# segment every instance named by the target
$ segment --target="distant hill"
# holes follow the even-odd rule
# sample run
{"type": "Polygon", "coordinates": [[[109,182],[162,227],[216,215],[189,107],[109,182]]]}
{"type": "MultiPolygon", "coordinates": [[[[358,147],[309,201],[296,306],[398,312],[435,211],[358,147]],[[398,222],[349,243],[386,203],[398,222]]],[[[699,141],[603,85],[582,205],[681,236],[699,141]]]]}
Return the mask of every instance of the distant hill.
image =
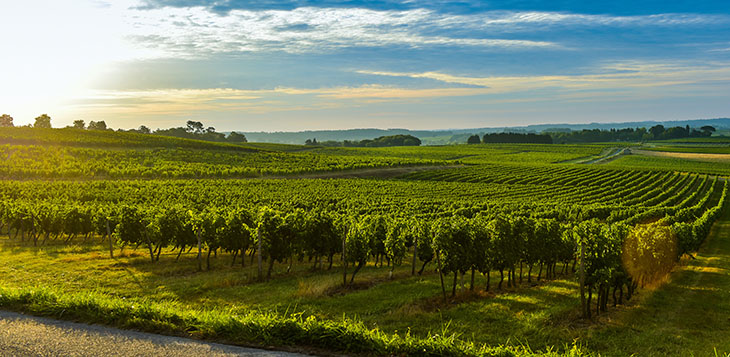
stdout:
{"type": "Polygon", "coordinates": [[[420,138],[447,135],[453,135],[453,132],[448,130],[442,131],[423,131],[403,129],[373,129],[368,128],[364,129],[332,130],[290,132],[243,132],[249,142],[266,142],[292,144],[303,144],[308,140],[316,139],[317,142],[336,141],[353,141],[370,140],[378,137],[398,135],[411,135],[420,138]]]}
{"type": "Polygon", "coordinates": [[[614,129],[644,127],[648,128],[657,124],[661,124],[667,127],[688,125],[694,128],[709,125],[716,127],[720,131],[730,130],[730,118],[719,118],[715,119],[701,119],[674,121],[652,121],[609,123],[570,124],[540,124],[524,126],[486,127],[480,128],[433,130],[383,129],[368,128],[358,129],[305,131],[293,132],[242,132],[250,142],[257,142],[291,144],[303,144],[309,139],[315,139],[319,142],[330,141],[359,141],[383,136],[400,135],[412,135],[421,139],[424,145],[433,145],[457,143],[464,143],[469,135],[476,134],[481,136],[487,133],[506,132],[539,133],[546,131],[564,131],[590,129],[614,129]]]}

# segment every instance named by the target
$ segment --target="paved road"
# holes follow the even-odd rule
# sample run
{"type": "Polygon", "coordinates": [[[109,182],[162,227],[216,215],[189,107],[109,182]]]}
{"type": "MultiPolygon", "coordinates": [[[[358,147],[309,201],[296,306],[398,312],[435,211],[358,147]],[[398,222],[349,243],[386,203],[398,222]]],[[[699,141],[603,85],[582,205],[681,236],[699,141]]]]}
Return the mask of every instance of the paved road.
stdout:
{"type": "Polygon", "coordinates": [[[286,357],[303,356],[290,353],[252,349],[205,342],[195,340],[130,331],[100,326],[60,321],[8,312],[0,311],[0,356],[233,356],[286,357]]]}

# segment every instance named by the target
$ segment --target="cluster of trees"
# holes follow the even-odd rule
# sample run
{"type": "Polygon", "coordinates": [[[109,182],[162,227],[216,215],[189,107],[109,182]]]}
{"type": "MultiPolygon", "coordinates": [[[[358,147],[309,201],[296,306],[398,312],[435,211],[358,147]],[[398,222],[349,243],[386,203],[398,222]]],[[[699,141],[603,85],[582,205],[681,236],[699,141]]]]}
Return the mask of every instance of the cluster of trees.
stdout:
{"type": "Polygon", "coordinates": [[[85,130],[83,129],[92,130],[108,130],[108,128],[105,122],[106,121],[90,121],[87,127],[86,124],[84,120],[75,120],[73,123],[72,128],[85,130]]]}
{"type": "Polygon", "coordinates": [[[337,141],[329,141],[319,142],[315,139],[308,139],[305,141],[305,145],[315,145],[329,147],[383,147],[406,146],[421,146],[421,140],[415,136],[409,135],[392,135],[390,136],[382,136],[371,140],[369,139],[358,141],[353,141],[345,140],[341,142],[337,141]]]}
{"type": "Polygon", "coordinates": [[[477,135],[468,136],[467,144],[492,143],[525,143],[548,144],[552,144],[553,141],[550,135],[529,133],[487,133],[481,138],[477,135]]]}
{"type": "Polygon", "coordinates": [[[223,133],[216,132],[215,127],[205,127],[202,122],[189,120],[187,122],[185,127],[180,127],[165,129],[159,129],[151,132],[149,128],[142,126],[135,131],[139,133],[159,135],[201,140],[218,142],[241,143],[246,143],[247,139],[245,135],[237,132],[232,132],[227,136],[223,133]]]}
{"type": "MultiPolygon", "coordinates": [[[[51,118],[47,114],[43,114],[37,117],[36,116],[34,123],[31,127],[40,128],[51,128],[51,118]]],[[[14,118],[7,114],[2,114],[0,117],[0,127],[14,127],[14,118]]]]}
{"type": "MultiPolygon", "coordinates": [[[[187,121],[186,127],[181,127],[165,129],[158,129],[154,131],[144,125],[136,129],[125,130],[123,129],[116,129],[120,132],[132,132],[142,134],[150,134],[175,137],[208,141],[235,143],[247,143],[246,135],[236,132],[232,132],[227,135],[216,132],[214,127],[205,127],[200,121],[187,121]]],[[[90,121],[87,126],[85,120],[74,120],[73,123],[69,128],[84,130],[111,130],[104,121],[90,121]]],[[[43,114],[36,118],[32,127],[37,128],[51,128],[51,118],[47,114],[43,114]]],[[[0,118],[0,127],[14,127],[13,118],[7,114],[3,114],[0,118]]]]}
{"type": "Polygon", "coordinates": [[[662,125],[656,125],[648,129],[644,128],[631,128],[606,130],[594,129],[585,129],[581,131],[555,132],[546,133],[551,136],[554,142],[561,143],[600,142],[625,141],[636,141],[657,140],[674,139],[694,137],[706,137],[710,136],[715,132],[715,128],[711,126],[703,126],[699,130],[691,128],[688,125],[684,127],[679,126],[675,127],[666,128],[662,125]]]}

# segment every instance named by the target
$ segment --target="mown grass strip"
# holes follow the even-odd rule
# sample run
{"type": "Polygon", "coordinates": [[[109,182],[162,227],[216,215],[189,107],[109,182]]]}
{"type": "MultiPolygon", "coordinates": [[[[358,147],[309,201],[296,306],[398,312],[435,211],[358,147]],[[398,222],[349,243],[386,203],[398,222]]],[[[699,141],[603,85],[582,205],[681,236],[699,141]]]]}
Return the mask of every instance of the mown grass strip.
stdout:
{"type": "Polygon", "coordinates": [[[309,351],[313,348],[326,351],[372,355],[435,356],[532,356],[537,355],[560,356],[581,356],[586,354],[577,346],[565,346],[565,352],[552,351],[534,352],[528,347],[484,346],[460,340],[458,336],[447,331],[424,338],[415,337],[407,333],[403,335],[385,333],[377,329],[369,329],[359,322],[345,318],[340,322],[323,320],[297,313],[276,314],[271,312],[253,311],[244,315],[214,310],[186,310],[173,303],[160,303],[151,301],[133,302],[96,293],[60,293],[45,289],[14,289],[0,288],[0,308],[56,318],[107,325],[150,332],[193,337],[242,345],[261,347],[280,347],[309,351]]]}

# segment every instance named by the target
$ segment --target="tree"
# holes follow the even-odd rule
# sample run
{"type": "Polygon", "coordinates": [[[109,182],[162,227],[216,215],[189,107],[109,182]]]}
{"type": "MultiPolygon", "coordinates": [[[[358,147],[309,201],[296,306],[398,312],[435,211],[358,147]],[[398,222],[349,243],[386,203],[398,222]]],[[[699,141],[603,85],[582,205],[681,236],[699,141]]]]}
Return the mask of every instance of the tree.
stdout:
{"type": "Polygon", "coordinates": [[[85,129],[86,125],[84,120],[74,120],[73,124],[73,128],[78,129],[85,129]]]}
{"type": "Polygon", "coordinates": [[[716,128],[712,126],[706,125],[707,126],[702,126],[700,129],[705,132],[711,133],[716,131],[716,128]]]}
{"type": "Polygon", "coordinates": [[[228,142],[237,143],[246,143],[247,139],[245,135],[235,132],[231,132],[226,139],[228,142]]]}
{"type": "Polygon", "coordinates": [[[4,115],[0,116],[0,127],[12,127],[14,126],[13,122],[13,118],[10,115],[6,114],[2,114],[4,115]]]}
{"type": "Polygon", "coordinates": [[[100,121],[94,122],[96,121],[90,121],[87,128],[89,130],[107,130],[107,126],[105,122],[106,121],[100,121]]]}
{"type": "Polygon", "coordinates": [[[35,118],[35,122],[33,126],[35,128],[51,128],[51,119],[47,114],[43,114],[35,118]]]}
{"type": "Polygon", "coordinates": [[[151,130],[147,127],[145,125],[141,125],[137,130],[138,133],[145,134],[150,134],[151,132],[151,130]]]}
{"type": "Polygon", "coordinates": [[[198,121],[194,121],[190,120],[191,121],[187,121],[186,130],[188,132],[196,134],[202,134],[204,131],[204,127],[202,123],[198,121]]]}
{"type": "Polygon", "coordinates": [[[467,141],[468,144],[479,144],[481,143],[481,139],[480,139],[479,135],[470,135],[467,141]]]}
{"type": "Polygon", "coordinates": [[[654,139],[658,139],[665,131],[665,127],[662,125],[655,125],[649,129],[649,131],[653,136],[654,139]]]}

